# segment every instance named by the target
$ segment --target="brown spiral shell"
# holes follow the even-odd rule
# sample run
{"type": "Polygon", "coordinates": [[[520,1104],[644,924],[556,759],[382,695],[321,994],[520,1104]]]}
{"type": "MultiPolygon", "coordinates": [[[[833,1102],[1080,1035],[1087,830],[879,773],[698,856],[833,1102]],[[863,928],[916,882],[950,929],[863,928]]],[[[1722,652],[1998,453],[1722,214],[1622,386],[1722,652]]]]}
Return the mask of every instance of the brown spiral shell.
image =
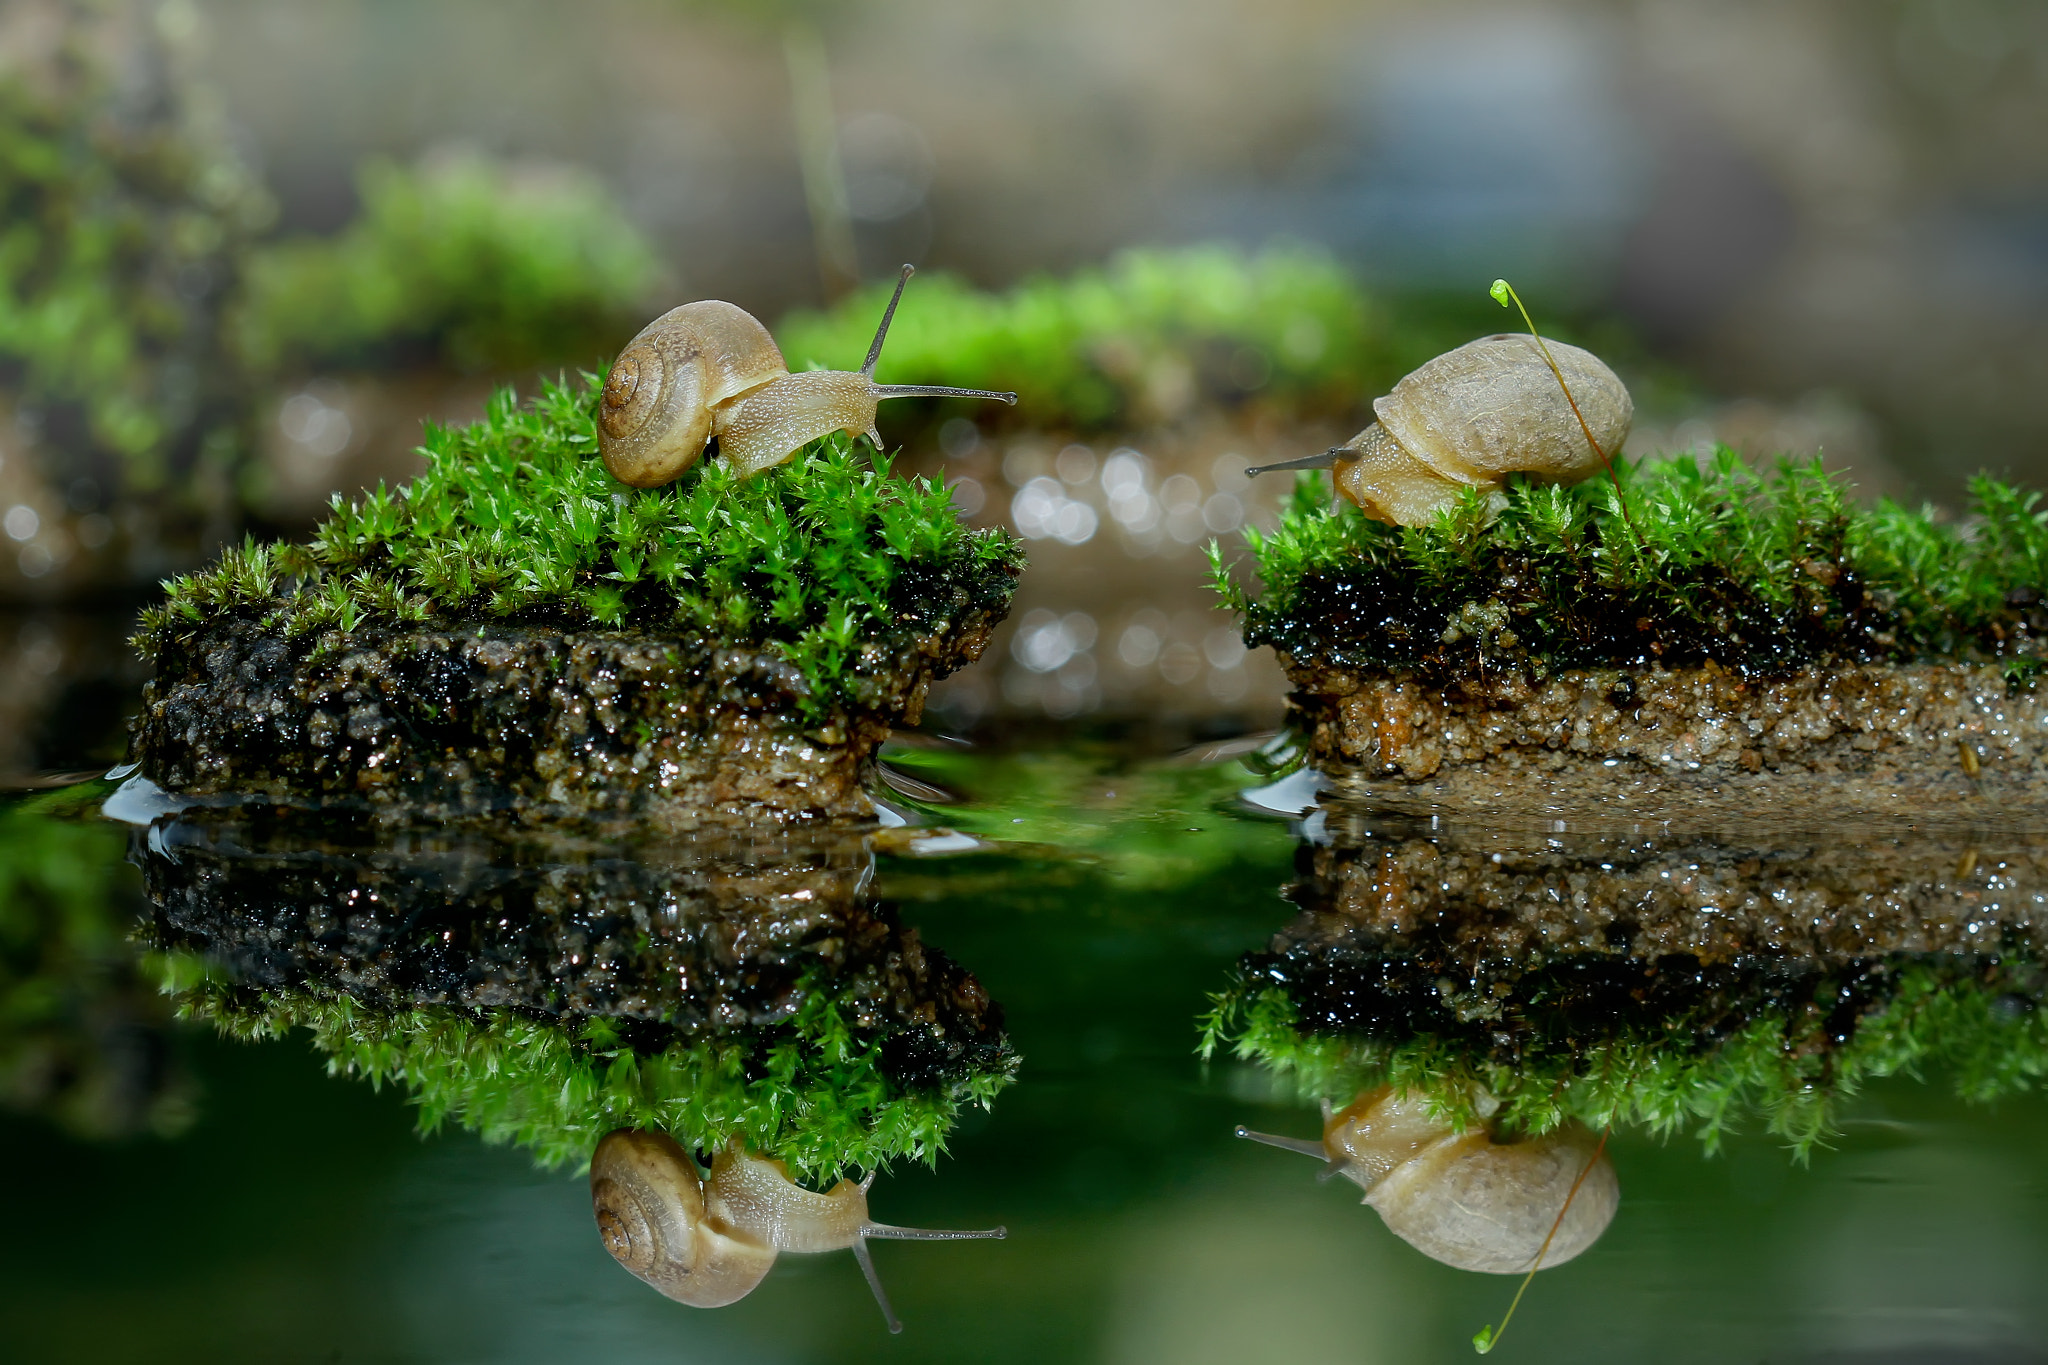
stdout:
{"type": "Polygon", "coordinates": [[[632,1274],[670,1298],[697,1307],[718,1307],[736,1300],[752,1290],[771,1268],[777,1253],[706,1216],[701,1179],[693,1162],[673,1139],[659,1132],[621,1129],[608,1134],[599,1144],[591,1163],[591,1193],[596,1224],[607,1251],[632,1274]]]}

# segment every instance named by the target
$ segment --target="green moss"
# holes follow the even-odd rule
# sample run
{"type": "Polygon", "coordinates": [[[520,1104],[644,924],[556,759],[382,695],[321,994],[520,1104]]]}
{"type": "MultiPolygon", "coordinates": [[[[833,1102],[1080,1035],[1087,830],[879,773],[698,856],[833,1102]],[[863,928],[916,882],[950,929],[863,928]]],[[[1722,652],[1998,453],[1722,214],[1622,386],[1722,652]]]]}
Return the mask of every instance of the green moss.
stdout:
{"type": "Polygon", "coordinates": [[[174,103],[149,120],[123,116],[103,74],[74,52],[36,82],[18,75],[0,79],[0,380],[42,413],[43,439],[68,439],[77,454],[112,458],[136,487],[155,488],[203,458],[219,460],[242,439],[218,327],[221,307],[234,279],[236,255],[272,213],[268,198],[229,156],[185,125],[174,103]]]}
{"type": "Polygon", "coordinates": [[[2048,1072],[2048,1019],[2037,1005],[2044,993],[2041,968],[2020,956],[1988,962],[1905,960],[1881,970],[1882,1000],[1846,1025],[1835,1010],[1765,1007],[1732,1030],[1702,1029],[1700,1020],[1679,1013],[1654,1026],[1615,1027],[1604,1037],[1559,1038],[1500,1057],[1478,1037],[1447,1031],[1328,1032],[1301,1027],[1299,1006],[1286,989],[1247,973],[1203,1017],[1201,1055],[1226,1051],[1292,1078],[1305,1095],[1344,1104],[1363,1087],[1388,1084],[1431,1095],[1461,1124],[1475,1122],[1474,1100],[1485,1093],[1501,1101],[1500,1120],[1518,1130],[1541,1133],[1572,1117],[1598,1128],[1608,1123],[1642,1127],[1660,1136],[1691,1131],[1710,1149],[1752,1117],[1803,1157],[1828,1138],[1836,1107],[1873,1079],[1934,1069],[1948,1071],[1962,1096],[1983,1102],[2036,1085],[2048,1072]]]}
{"type": "Polygon", "coordinates": [[[1012,537],[962,526],[942,487],[889,477],[886,457],[871,463],[838,434],[815,442],[786,465],[750,481],[733,478],[722,461],[705,459],[678,483],[656,490],[631,490],[609,478],[596,454],[597,378],[549,385],[527,405],[500,390],[478,424],[427,430],[425,474],[393,493],[380,489],[350,505],[340,501],[308,545],[244,544],[208,570],[169,582],[165,602],[145,613],[136,646],[151,657],[166,639],[222,612],[244,613],[261,628],[293,633],[474,618],[594,627],[627,627],[775,650],[804,674],[814,715],[859,696],[862,675],[890,662],[866,647],[917,630],[934,588],[964,588],[972,601],[1006,602],[1021,555],[1012,537]]]}
{"type": "MultiPolygon", "coordinates": [[[[1469,334],[1464,321],[1411,308],[1398,318],[1327,255],[1305,247],[1270,248],[1252,255],[1223,245],[1171,250],[1133,250],[1065,278],[1035,277],[1002,294],[980,293],[954,277],[919,278],[917,305],[896,318],[877,380],[1016,390],[1020,423],[1084,428],[1116,425],[1202,398],[1229,403],[1254,397],[1295,411],[1347,414],[1427,357],[1469,334]]],[[[879,285],[850,297],[828,314],[798,313],[782,320],[776,335],[792,366],[862,353],[889,291],[879,285]]]]}
{"type": "Polygon", "coordinates": [[[566,170],[520,176],[483,158],[469,157],[410,167],[377,160],[358,172],[361,213],[336,236],[270,243],[250,253],[233,325],[241,355],[252,371],[371,366],[429,358],[459,369],[504,371],[564,360],[598,364],[641,324],[662,273],[659,261],[611,195],[593,178],[566,170]]]}
{"type": "Polygon", "coordinates": [[[987,1106],[1014,1076],[1015,1057],[939,1088],[908,1090],[890,1081],[882,1069],[883,1038],[856,1029],[822,968],[798,993],[802,1003],[793,1017],[772,1028],[685,1039],[601,1018],[567,1026],[504,1012],[476,1015],[454,1010],[418,1009],[384,1013],[363,1009],[346,997],[241,991],[208,975],[196,956],[167,958],[166,986],[187,1016],[210,1020],[231,1036],[257,1040],[307,1028],[334,1073],[403,1086],[420,1109],[420,1127],[431,1133],[450,1120],[494,1143],[517,1143],[547,1166],[583,1165],[603,1134],[621,1126],[657,1127],[706,1152],[735,1137],[750,1149],[783,1159],[802,1178],[825,1184],[851,1169],[871,1170],[902,1158],[935,1164],[963,1105],[987,1106]]]}
{"type": "Polygon", "coordinates": [[[92,818],[111,784],[95,783],[0,803],[0,1102],[41,1115],[72,1134],[96,1139],[178,1131],[193,1117],[189,1086],[165,1053],[169,1015],[141,972],[128,939],[129,877],[121,861],[126,832],[92,818]]]}
{"type": "Polygon", "coordinates": [[[1983,476],[1973,481],[1971,515],[1959,524],[1886,502],[1865,512],[1818,465],[1787,462],[1760,476],[1724,447],[1708,462],[1682,457],[1617,462],[1631,525],[1623,520],[1617,488],[1603,476],[1571,487],[1514,484],[1497,520],[1475,491],[1425,528],[1386,527],[1331,496],[1320,476],[1302,475],[1274,534],[1245,533],[1264,593],[1254,600],[1233,581],[1215,550],[1215,586],[1243,618],[1247,642],[1329,665],[1457,677],[1482,667],[1527,669],[1716,662],[1762,674],[1824,660],[2006,659],[2030,669],[2048,625],[2048,516],[2034,495],[1983,476]]]}
{"type": "Polygon", "coordinates": [[[279,379],[313,369],[409,367],[425,361],[473,371],[601,361],[643,322],[662,272],[654,252],[597,182],[570,171],[520,174],[476,157],[411,168],[373,161],[360,174],[363,213],[336,236],[260,243],[276,212],[270,196],[213,131],[189,115],[180,64],[150,44],[148,25],[120,37],[136,46],[111,62],[97,6],[65,6],[56,56],[29,73],[0,76],[0,388],[23,407],[50,487],[96,486],[103,497],[154,495],[149,512],[178,536],[236,518],[235,495],[259,496],[257,423],[279,379]],[[165,83],[143,96],[129,86],[136,70],[153,70],[165,83]]]}

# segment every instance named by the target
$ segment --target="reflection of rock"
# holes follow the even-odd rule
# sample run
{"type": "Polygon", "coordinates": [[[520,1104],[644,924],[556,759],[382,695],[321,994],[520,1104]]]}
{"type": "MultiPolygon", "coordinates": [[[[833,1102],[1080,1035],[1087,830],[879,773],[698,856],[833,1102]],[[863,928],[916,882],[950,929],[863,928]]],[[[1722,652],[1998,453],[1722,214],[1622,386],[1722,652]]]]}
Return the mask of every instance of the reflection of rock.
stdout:
{"type": "Polygon", "coordinates": [[[151,779],[179,791],[259,793],[364,802],[397,818],[432,821],[512,809],[528,817],[642,818],[671,829],[720,822],[870,815],[861,783],[865,767],[893,724],[915,723],[931,680],[977,658],[1005,604],[969,600],[966,589],[944,585],[927,600],[901,608],[906,619],[863,682],[863,704],[810,727],[797,720],[806,683],[795,669],[774,654],[626,632],[486,624],[285,638],[252,630],[247,621],[221,621],[165,648],[136,726],[134,753],[151,779]]]}
{"type": "Polygon", "coordinates": [[[1960,962],[1980,962],[2017,948],[2048,956],[2048,869],[2033,841],[2015,836],[1978,845],[1883,833],[1675,840],[1548,836],[1374,835],[1355,828],[1347,846],[1311,848],[1296,893],[1305,913],[1273,940],[1268,970],[1285,974],[1305,1024],[1318,1028],[1427,1027],[1466,1033],[1509,1056],[1527,1039],[1578,1032],[1590,1036],[1679,1015],[1739,1029],[1759,1006],[1816,1008],[1833,1018],[1830,1034],[1852,1033],[1857,1015],[1884,1001],[1888,961],[1951,954],[1960,962]]]}
{"type": "Polygon", "coordinates": [[[306,1027],[337,1069],[407,1086],[431,1125],[450,1116],[494,1141],[519,1141],[548,1163],[585,1162],[602,1134],[622,1127],[667,1131],[693,1150],[713,1151],[730,1141],[783,1160],[806,1179],[936,1154],[961,1105],[989,1101],[1016,1066],[995,1006],[972,977],[865,895],[871,860],[859,835],[843,830],[675,841],[575,840],[448,831],[392,839],[389,828],[300,810],[195,807],[138,832],[133,850],[154,909],[145,937],[169,956],[182,1007],[244,1037],[306,1027]]]}
{"type": "Polygon", "coordinates": [[[480,836],[414,840],[394,849],[364,832],[274,812],[251,815],[197,808],[154,829],[140,855],[160,946],[201,952],[243,991],[345,996],[368,1009],[446,1008],[472,1012],[505,1011],[567,1025],[604,1018],[651,1040],[784,1025],[801,1013],[807,994],[830,988],[855,1028],[884,1038],[885,1065],[900,1084],[936,1085],[1003,1062],[1001,1013],[971,976],[863,895],[871,861],[858,836],[766,841],[744,837],[622,850],[615,844],[556,842],[524,847],[480,836]]]}
{"type": "Polygon", "coordinates": [[[1324,813],[1326,842],[1303,847],[1294,895],[1304,911],[1261,951],[1246,956],[1211,1037],[1303,1075],[1325,1093],[1364,1081],[1427,1077],[1454,1111],[1491,1092],[1515,1122],[1542,1128],[1572,1113],[1596,1124],[1611,1114],[1663,1128],[1698,1126],[1711,1137],[1753,1103],[1776,1131],[1804,1143],[1823,1132],[1830,1098],[1863,1077],[1945,1062],[1966,1094],[1995,1094],[2047,1069],[2048,865],[2028,835],[1933,837],[1909,827],[1835,826],[1812,834],[1755,824],[1717,835],[1671,836],[1655,825],[1633,835],[1482,829],[1339,808],[1324,813]]]}

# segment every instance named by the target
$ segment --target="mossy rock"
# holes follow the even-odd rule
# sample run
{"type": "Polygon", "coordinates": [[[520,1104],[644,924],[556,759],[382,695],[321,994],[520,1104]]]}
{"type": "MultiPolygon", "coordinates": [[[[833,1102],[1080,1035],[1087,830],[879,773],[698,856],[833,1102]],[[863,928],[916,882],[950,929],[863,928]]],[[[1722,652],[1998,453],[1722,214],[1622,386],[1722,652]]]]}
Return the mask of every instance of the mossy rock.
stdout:
{"type": "Polygon", "coordinates": [[[1388,1083],[1427,1093],[1468,1122],[1482,1101],[1498,1101],[1502,1122],[1540,1132],[1569,1119],[1698,1134],[1708,1145],[1752,1122],[1806,1150],[1827,1135],[1837,1105],[1874,1077],[1946,1071],[1961,1094],[1982,1100],[2036,1085],[2048,1071],[2048,943],[2038,919],[2048,891],[2048,868],[2027,836],[1930,838],[1901,829],[1763,830],[1694,839],[1460,828],[1341,806],[1325,816],[1328,844],[1305,846],[1291,896],[1303,909],[1264,949],[1245,956],[1207,1021],[1205,1043],[1292,1075],[1308,1093],[1343,1103],[1360,1088],[1388,1083]]]}
{"type": "Polygon", "coordinates": [[[503,392],[479,424],[428,431],[428,471],[411,485],[337,508],[309,545],[244,545],[207,572],[172,581],[165,604],[147,613],[137,643],[156,665],[132,747],[145,775],[172,790],[365,803],[394,818],[629,818],[679,828],[726,820],[858,817],[872,812],[860,788],[868,761],[891,727],[917,721],[929,683],[975,660],[1007,610],[1022,556],[1008,536],[962,527],[941,488],[890,477],[885,458],[871,465],[836,435],[799,452],[789,465],[743,482],[709,458],[668,489],[630,490],[610,479],[595,456],[595,380],[549,388],[524,407],[503,392]]]}
{"type": "Polygon", "coordinates": [[[990,1101],[1017,1068],[998,1006],[971,975],[866,893],[874,860],[859,832],[838,828],[641,842],[452,829],[394,845],[375,824],[286,808],[192,809],[137,834],[132,848],[152,906],[141,935],[166,961],[179,1007],[238,1036],[273,1036],[306,1027],[335,1070],[404,1086],[430,1128],[446,1120],[531,1149],[544,1164],[582,1164],[605,1131],[656,1126],[707,1152],[735,1138],[816,1180],[905,1158],[934,1162],[961,1107],[990,1101]]]}
{"type": "Polygon", "coordinates": [[[1264,591],[1253,599],[1218,566],[1217,586],[1243,616],[1247,644],[1275,647],[1294,685],[1294,720],[1314,761],[1379,796],[1454,803],[1485,793],[1510,804],[1599,804],[1628,789],[1651,799],[1792,789],[1803,775],[1838,802],[1968,798],[1984,785],[2041,793],[2048,710],[2032,689],[2048,647],[2048,518],[2033,495],[1986,478],[1973,484],[1974,518],[1959,527],[1930,509],[1859,508],[1817,465],[1788,464],[1758,476],[1726,449],[1704,463],[1688,457],[1617,463],[1617,481],[1510,486],[1500,512],[1475,492],[1425,527],[1397,528],[1370,521],[1305,475],[1275,534],[1246,533],[1264,591]]]}

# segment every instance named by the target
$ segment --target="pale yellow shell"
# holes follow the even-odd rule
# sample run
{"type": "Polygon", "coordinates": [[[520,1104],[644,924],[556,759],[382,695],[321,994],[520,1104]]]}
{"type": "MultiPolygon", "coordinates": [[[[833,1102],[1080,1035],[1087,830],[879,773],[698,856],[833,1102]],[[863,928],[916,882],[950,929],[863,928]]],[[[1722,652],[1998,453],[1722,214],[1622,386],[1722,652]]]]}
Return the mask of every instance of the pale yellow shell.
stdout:
{"type": "Polygon", "coordinates": [[[677,478],[703,455],[722,406],[789,373],[781,353],[766,328],[750,314],[724,301],[704,300],[672,309],[643,329],[620,353],[608,372],[599,415],[599,447],[606,467],[619,481],[635,487],[655,487],[677,478]]]}
{"type": "Polygon", "coordinates": [[[1424,1098],[1383,1089],[1369,1092],[1327,1122],[1324,1149],[1366,1193],[1365,1198],[1395,1234],[1434,1259],[1465,1270],[1499,1274],[1527,1273],[1542,1249],[1542,1267],[1570,1261],[1597,1241],[1619,1207],[1618,1180],[1595,1135],[1574,1121],[1539,1137],[1498,1144],[1483,1127],[1461,1133],[1431,1116],[1424,1098]],[[1555,1223],[1557,1230],[1546,1250],[1542,1246],[1555,1223]]]}
{"type": "Polygon", "coordinates": [[[1599,472],[1625,441],[1632,419],[1632,401],[1624,384],[1602,360],[1581,348],[1546,339],[1546,345],[1570,389],[1570,401],[1533,338],[1526,334],[1501,334],[1476,340],[1437,357],[1407,375],[1373,405],[1379,420],[1342,447],[1333,475],[1340,490],[1370,515],[1401,525],[1424,525],[1468,486],[1495,492],[1515,472],[1554,482],[1574,482],[1599,472]]]}
{"type": "Polygon", "coordinates": [[[696,1307],[719,1307],[741,1299],[761,1282],[775,1261],[775,1248],[709,1216],[695,1164],[672,1139],[658,1132],[619,1130],[605,1136],[593,1156],[590,1174],[594,1214],[606,1249],[630,1272],[671,1299],[696,1307]]]}
{"type": "Polygon", "coordinates": [[[809,443],[838,430],[882,444],[875,423],[877,404],[887,398],[968,397],[1016,403],[1015,393],[925,385],[876,385],[871,378],[904,286],[915,270],[905,265],[862,369],[856,372],[815,370],[792,375],[767,329],[745,311],[722,301],[701,301],[673,309],[642,330],[617,357],[607,373],[599,414],[599,450],[609,472],[624,484],[653,488],[677,478],[700,459],[714,436],[722,459],[739,477],[750,477],[784,462],[809,443]]]}

